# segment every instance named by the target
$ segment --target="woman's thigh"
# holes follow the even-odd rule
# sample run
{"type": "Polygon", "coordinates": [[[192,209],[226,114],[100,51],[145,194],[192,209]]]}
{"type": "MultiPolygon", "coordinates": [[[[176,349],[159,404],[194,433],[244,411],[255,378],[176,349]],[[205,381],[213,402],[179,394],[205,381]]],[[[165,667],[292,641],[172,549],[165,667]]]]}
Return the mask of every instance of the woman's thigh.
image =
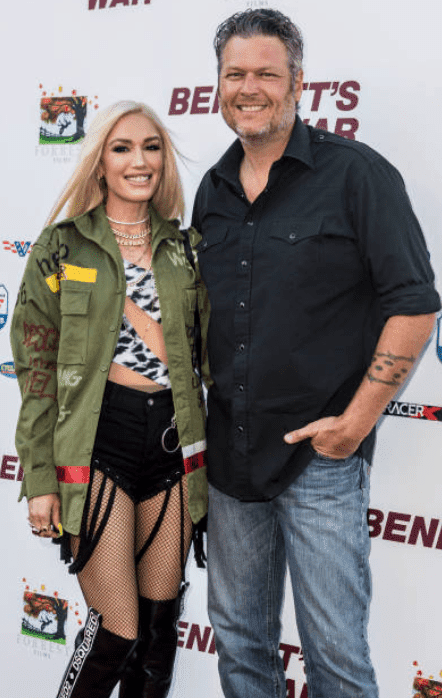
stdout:
{"type": "MultiPolygon", "coordinates": [[[[135,510],[133,502],[123,490],[116,486],[114,501],[110,509],[109,518],[89,559],[82,570],[78,573],[78,579],[87,603],[103,615],[103,627],[117,634],[129,638],[136,637],[138,629],[138,599],[134,560],[135,510]]],[[[87,529],[90,529],[92,518],[98,514],[97,523],[98,527],[104,514],[114,483],[107,477],[104,486],[104,494],[98,507],[97,502],[100,497],[100,490],[105,476],[99,470],[95,470],[91,486],[91,500],[88,513],[87,529]]],[[[75,559],[79,545],[79,536],[72,536],[72,551],[75,559]]]]}

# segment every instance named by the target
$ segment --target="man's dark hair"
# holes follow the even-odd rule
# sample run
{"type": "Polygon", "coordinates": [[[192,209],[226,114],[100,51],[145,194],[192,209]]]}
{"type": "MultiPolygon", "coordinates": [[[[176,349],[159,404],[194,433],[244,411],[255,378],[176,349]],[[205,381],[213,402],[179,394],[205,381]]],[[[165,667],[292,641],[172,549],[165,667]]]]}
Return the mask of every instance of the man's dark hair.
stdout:
{"type": "Polygon", "coordinates": [[[218,76],[221,69],[222,53],[227,43],[233,36],[250,37],[257,35],[274,36],[280,39],[287,49],[289,66],[291,74],[292,87],[294,87],[296,75],[302,66],[303,50],[303,41],[301,32],[295,24],[285,15],[275,9],[251,9],[234,14],[218,26],[215,37],[214,45],[218,63],[218,76]]]}

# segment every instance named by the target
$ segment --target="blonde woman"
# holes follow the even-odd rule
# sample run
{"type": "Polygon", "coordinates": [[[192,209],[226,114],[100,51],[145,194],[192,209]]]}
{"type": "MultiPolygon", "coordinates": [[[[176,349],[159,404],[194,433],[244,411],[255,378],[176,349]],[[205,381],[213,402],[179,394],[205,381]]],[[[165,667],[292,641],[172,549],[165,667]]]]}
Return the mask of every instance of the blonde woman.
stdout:
{"type": "Polygon", "coordinates": [[[61,537],[63,556],[78,577],[90,614],[57,696],[107,698],[120,678],[120,698],[163,698],[168,694],[176,648],[176,624],[184,577],[184,565],[195,525],[206,512],[204,408],[199,377],[195,369],[195,310],[199,316],[204,351],[209,306],[191,248],[200,238],[194,230],[180,232],[178,219],[183,217],[183,193],[170,137],[155,113],[142,103],[118,102],[96,117],[84,141],[80,162],[49,218],[49,225],[35,243],[25,272],[13,320],[11,338],[22,400],[15,441],[25,473],[21,496],[27,496],[32,533],[43,538],[61,537]],[[66,205],[69,218],[53,223],[66,205]]]}

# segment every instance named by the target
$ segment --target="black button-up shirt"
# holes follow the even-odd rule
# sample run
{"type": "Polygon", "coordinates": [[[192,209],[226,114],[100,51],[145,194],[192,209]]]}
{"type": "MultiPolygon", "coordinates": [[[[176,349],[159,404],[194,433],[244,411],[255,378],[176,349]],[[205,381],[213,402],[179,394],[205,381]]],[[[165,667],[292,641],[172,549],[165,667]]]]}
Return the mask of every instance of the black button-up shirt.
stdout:
{"type": "MultiPolygon", "coordinates": [[[[384,158],[365,145],[304,125],[298,117],[283,157],[272,166],[266,188],[251,205],[239,182],[239,168],[244,152],[238,139],[202,180],[195,202],[193,223],[204,237],[198,246],[200,269],[210,297],[209,356],[213,385],[209,391],[208,418],[208,480],[219,490],[240,499],[255,501],[273,498],[288,486],[313,455],[309,444],[289,445],[283,441],[284,434],[322,416],[342,414],[366,372],[383,325],[388,317],[435,312],[440,306],[424,238],[411,206],[400,174],[384,158]]],[[[374,441],[374,432],[360,445],[362,454],[370,460],[374,441]]]]}

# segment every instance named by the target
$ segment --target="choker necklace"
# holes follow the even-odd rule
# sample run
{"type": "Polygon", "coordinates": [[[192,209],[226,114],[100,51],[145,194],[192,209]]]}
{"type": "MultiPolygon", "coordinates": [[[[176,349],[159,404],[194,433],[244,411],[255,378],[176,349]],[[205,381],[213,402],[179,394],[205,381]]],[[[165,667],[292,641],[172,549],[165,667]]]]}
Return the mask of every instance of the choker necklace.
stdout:
{"type": "Polygon", "coordinates": [[[117,244],[120,246],[138,246],[145,245],[146,241],[145,242],[144,236],[143,238],[135,240],[122,240],[116,239],[117,244]]]}
{"type": "Polygon", "coordinates": [[[115,220],[106,214],[106,216],[108,220],[115,224],[128,225],[134,225],[143,223],[149,220],[149,215],[144,219],[139,221],[133,222],[129,222],[119,221],[115,220]]]}
{"type": "Polygon", "coordinates": [[[149,234],[151,229],[147,228],[138,234],[130,235],[132,234],[126,234],[118,230],[111,228],[112,232],[117,236],[128,240],[132,239],[133,240],[146,238],[149,234]]]}
{"type": "Polygon", "coordinates": [[[112,228],[111,229],[115,236],[118,245],[129,246],[136,246],[145,244],[146,238],[150,238],[151,232],[151,225],[149,220],[148,226],[144,230],[139,233],[133,235],[124,233],[116,229],[112,228]]]}

